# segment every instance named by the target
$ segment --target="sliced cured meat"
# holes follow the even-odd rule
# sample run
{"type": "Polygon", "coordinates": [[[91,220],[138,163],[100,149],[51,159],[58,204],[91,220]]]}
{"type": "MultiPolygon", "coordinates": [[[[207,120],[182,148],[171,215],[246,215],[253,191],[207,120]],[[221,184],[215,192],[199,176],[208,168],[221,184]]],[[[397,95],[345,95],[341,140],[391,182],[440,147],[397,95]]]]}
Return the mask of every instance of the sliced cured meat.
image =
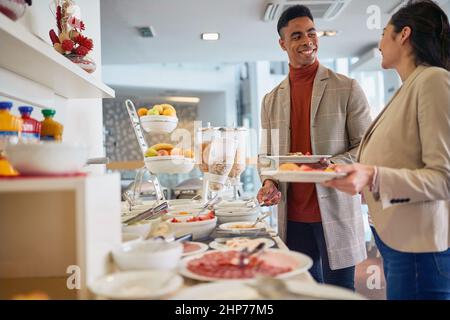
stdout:
{"type": "Polygon", "coordinates": [[[203,276],[221,279],[239,279],[252,278],[259,274],[267,276],[276,276],[280,274],[292,271],[292,267],[275,266],[257,257],[251,257],[249,263],[243,266],[239,265],[239,251],[226,251],[224,252],[216,252],[208,253],[199,258],[193,259],[188,262],[187,269],[191,272],[203,276]]]}
{"type": "Polygon", "coordinates": [[[196,251],[200,249],[200,246],[198,244],[189,242],[183,242],[183,253],[188,253],[196,251]]]}

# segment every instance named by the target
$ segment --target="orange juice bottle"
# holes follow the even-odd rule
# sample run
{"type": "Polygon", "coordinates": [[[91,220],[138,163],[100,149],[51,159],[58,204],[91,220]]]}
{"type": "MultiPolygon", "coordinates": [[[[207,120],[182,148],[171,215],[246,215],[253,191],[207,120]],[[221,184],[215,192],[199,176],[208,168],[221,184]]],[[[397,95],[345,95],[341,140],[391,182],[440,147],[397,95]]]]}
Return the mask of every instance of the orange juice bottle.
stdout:
{"type": "Polygon", "coordinates": [[[0,102],[0,175],[5,176],[14,176],[18,174],[12,167],[4,155],[4,151],[6,147],[6,145],[11,143],[13,144],[18,142],[21,133],[22,121],[19,117],[14,116],[9,112],[12,106],[12,102],[6,101],[0,102]]]}
{"type": "Polygon", "coordinates": [[[48,141],[62,141],[63,125],[53,119],[56,112],[54,109],[42,109],[42,113],[45,119],[41,123],[41,140],[48,141]]]}

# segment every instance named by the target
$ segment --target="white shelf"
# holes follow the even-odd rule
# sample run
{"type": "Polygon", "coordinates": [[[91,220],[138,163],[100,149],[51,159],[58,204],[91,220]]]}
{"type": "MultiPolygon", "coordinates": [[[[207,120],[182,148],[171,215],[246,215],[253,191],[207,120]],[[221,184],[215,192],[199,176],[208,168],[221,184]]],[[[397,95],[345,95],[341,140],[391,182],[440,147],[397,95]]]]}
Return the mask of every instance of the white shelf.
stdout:
{"type": "Polygon", "coordinates": [[[11,20],[0,13],[0,68],[4,68],[21,76],[49,88],[57,94],[68,99],[101,98],[113,98],[115,94],[114,90],[109,87],[54,50],[54,48],[30,33],[27,29],[11,20]]]}
{"type": "Polygon", "coordinates": [[[68,177],[61,176],[55,177],[35,177],[5,178],[0,178],[0,193],[15,192],[15,193],[26,192],[46,192],[70,190],[75,190],[78,188],[83,188],[85,184],[94,181],[101,181],[107,179],[115,179],[118,174],[87,174],[86,176],[68,177]]]}

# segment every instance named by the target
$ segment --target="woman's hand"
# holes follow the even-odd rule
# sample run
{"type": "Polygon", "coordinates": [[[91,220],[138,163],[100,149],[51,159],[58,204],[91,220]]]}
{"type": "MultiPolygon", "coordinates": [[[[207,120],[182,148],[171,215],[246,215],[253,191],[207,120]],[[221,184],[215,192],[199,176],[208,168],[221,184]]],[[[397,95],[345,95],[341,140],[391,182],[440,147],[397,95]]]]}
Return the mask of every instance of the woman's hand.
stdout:
{"type": "Polygon", "coordinates": [[[348,173],[346,177],[334,179],[323,183],[324,186],[338,189],[340,191],[353,195],[360,193],[364,187],[372,185],[374,177],[375,171],[375,167],[356,163],[351,165],[335,165],[335,171],[339,173],[341,172],[348,173]]]}

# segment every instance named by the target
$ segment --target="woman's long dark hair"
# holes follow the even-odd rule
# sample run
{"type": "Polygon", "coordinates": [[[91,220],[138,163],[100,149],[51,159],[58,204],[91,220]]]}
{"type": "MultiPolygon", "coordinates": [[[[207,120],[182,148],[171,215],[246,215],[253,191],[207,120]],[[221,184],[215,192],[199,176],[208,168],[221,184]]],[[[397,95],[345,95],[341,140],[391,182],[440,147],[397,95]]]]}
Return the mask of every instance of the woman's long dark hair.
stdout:
{"type": "Polygon", "coordinates": [[[450,71],[450,27],[448,18],[444,11],[435,3],[430,0],[410,0],[406,6],[402,8],[392,16],[390,23],[394,26],[394,31],[397,33],[401,32],[404,27],[410,27],[412,31],[410,39],[417,65],[427,65],[441,67],[450,71]]]}

